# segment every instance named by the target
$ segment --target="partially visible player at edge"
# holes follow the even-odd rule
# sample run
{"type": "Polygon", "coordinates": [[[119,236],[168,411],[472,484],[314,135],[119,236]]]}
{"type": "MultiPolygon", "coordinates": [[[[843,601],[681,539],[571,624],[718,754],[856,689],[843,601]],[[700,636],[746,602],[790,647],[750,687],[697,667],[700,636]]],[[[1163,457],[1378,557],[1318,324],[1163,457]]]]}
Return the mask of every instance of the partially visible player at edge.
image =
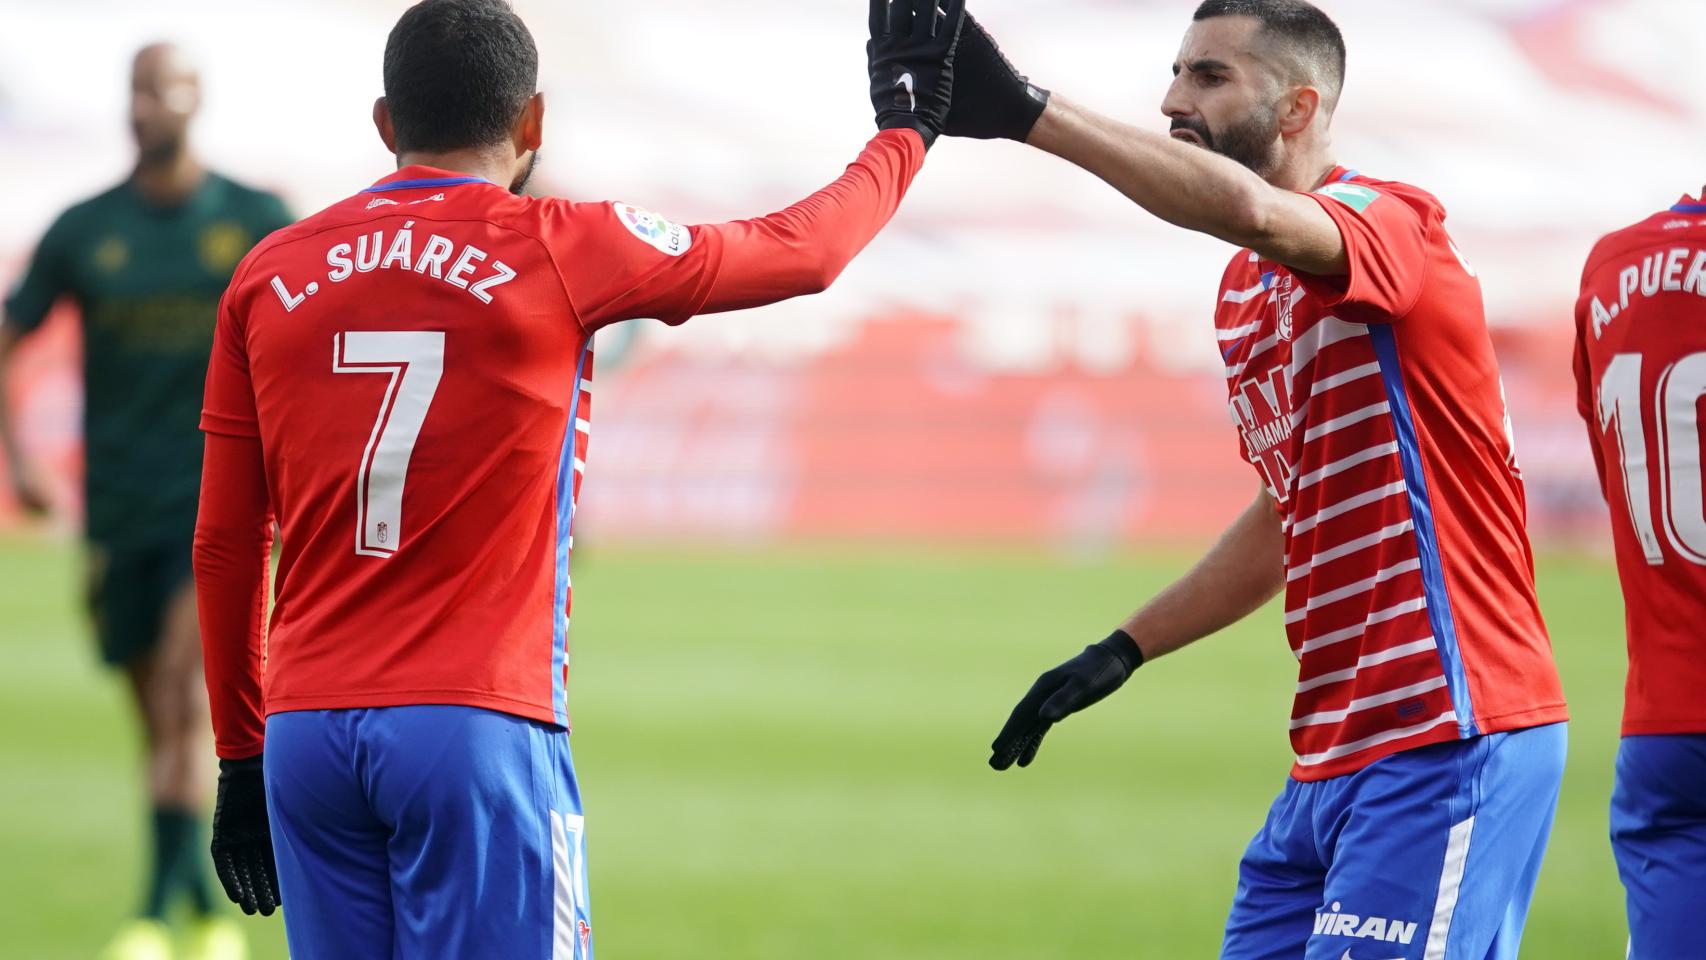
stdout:
{"type": "Polygon", "coordinates": [[[953,0],[877,0],[869,52],[879,132],[839,180],[783,212],[753,220],[685,227],[627,205],[519,197],[542,139],[546,102],[536,91],[537,51],[527,28],[502,0],[426,0],[405,11],[388,38],[374,121],[399,170],[262,243],[241,265],[222,305],[204,403],[205,472],[195,551],[207,675],[221,769],[212,854],[228,893],[249,912],[270,913],[283,896],[291,955],[299,960],[422,957],[589,958],[592,954],[581,802],[570,755],[566,698],[572,523],[587,450],[595,331],[643,316],[677,325],[698,314],[752,307],[823,290],[892,216],[946,117],[952,53],[964,8],[953,0]],[[269,527],[276,514],[283,544],[270,627],[265,621],[269,527]]]}
{"type": "Polygon", "coordinates": [[[1006,72],[1010,126],[979,133],[1020,139],[1092,171],[1159,218],[1239,245],[1218,294],[1215,325],[1233,416],[1264,489],[1197,566],[1099,642],[1037,680],[993,744],[992,766],[1029,765],[1050,726],[1114,691],[1136,667],[1234,624],[1283,590],[1287,639],[1301,666],[1289,731],[1297,761],[1244,860],[1221,951],[1224,958],[1514,959],[1555,809],[1565,756],[1565,706],[1535,595],[1524,503],[1478,280],[1447,234],[1442,204],[1418,188],[1361,174],[1334,161],[1328,128],[1345,78],[1345,41],[1329,17],[1303,0],[1209,0],[1198,7],[1173,67],[1175,78],[1162,106],[1171,136],[1127,126],[1031,87],[1003,62],[977,24],[968,17],[956,66],[958,78],[1006,72]]]}
{"type": "Polygon", "coordinates": [[[78,308],[82,338],[88,600],[103,661],[125,673],[143,727],[152,842],[140,916],[119,929],[102,955],[107,960],[164,960],[174,954],[167,922],[172,908],[186,901],[196,918],[184,954],[191,958],[239,958],[246,950],[232,917],[219,917],[205,862],[204,812],[214,770],[190,565],[202,446],[196,426],[219,298],[239,261],[257,240],[291,221],[280,199],[209,171],[191,148],[189,129],[202,97],[198,72],[178,48],[159,42],[139,50],[132,63],[129,114],[137,149],[136,167],[124,182],[67,210],[50,227],[6,304],[0,332],[0,443],[18,502],[29,512],[44,512],[51,499],[43,473],[26,457],[5,399],[4,376],[18,343],[38,329],[56,303],[67,298],[78,308]]]}
{"type": "Polygon", "coordinates": [[[1706,658],[1706,498],[1703,493],[1699,400],[1706,391],[1706,196],[1706,190],[1602,239],[1587,260],[1575,314],[1578,399],[1610,514],[1625,605],[1629,671],[1611,814],[1612,845],[1626,894],[1631,960],[1669,960],[1701,953],[1698,918],[1706,912],[1706,658]]]}

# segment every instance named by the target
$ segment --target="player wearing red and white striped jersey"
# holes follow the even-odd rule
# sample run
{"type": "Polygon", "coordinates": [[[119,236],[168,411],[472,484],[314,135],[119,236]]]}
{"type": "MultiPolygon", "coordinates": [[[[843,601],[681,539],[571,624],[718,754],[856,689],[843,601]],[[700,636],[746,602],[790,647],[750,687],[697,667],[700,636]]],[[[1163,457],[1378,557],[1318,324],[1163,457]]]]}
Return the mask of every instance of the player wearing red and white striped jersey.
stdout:
{"type": "Polygon", "coordinates": [[[1335,163],[1328,127],[1344,81],[1345,42],[1330,18],[1303,0],[1205,0],[1182,44],[1163,111],[1171,119],[1171,137],[1120,124],[1054,96],[1027,140],[1098,175],[1156,216],[1238,245],[1216,298],[1216,338],[1243,452],[1264,489],[1194,570],[1126,620],[1118,631],[1038,679],[993,744],[992,766],[1028,765],[1051,725],[1109,695],[1141,664],[1215,633],[1283,594],[1286,637],[1300,668],[1288,733],[1296,758],[1291,777],[1245,856],[1221,956],[1241,960],[1388,958],[1514,959],[1552,819],[1563,768],[1565,706],[1535,594],[1523,496],[1477,276],[1448,235],[1442,204],[1414,186],[1366,177],[1335,163]]]}
{"type": "Polygon", "coordinates": [[[1706,908],[1706,724],[1706,519],[1699,404],[1706,391],[1706,201],[1685,195],[1676,204],[1599,241],[1587,260],[1575,313],[1578,399],[1610,513],[1625,606],[1629,671],[1611,814],[1613,847],[1627,895],[1631,958],[1649,960],[1696,955],[1700,948],[1696,919],[1706,908]]]}

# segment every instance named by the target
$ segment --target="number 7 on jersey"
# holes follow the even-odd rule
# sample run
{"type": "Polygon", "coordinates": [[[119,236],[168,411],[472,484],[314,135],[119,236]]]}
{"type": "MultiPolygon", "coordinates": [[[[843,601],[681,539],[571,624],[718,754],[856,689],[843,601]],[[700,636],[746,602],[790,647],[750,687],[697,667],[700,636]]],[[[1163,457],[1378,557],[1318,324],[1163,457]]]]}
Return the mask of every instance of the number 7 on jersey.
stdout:
{"type": "Polygon", "coordinates": [[[362,556],[391,557],[399,550],[403,539],[402,504],[410,459],[442,375],[445,337],[442,331],[348,331],[334,336],[333,372],[343,374],[384,374],[390,378],[360,463],[356,491],[357,522],[355,552],[362,556]]]}

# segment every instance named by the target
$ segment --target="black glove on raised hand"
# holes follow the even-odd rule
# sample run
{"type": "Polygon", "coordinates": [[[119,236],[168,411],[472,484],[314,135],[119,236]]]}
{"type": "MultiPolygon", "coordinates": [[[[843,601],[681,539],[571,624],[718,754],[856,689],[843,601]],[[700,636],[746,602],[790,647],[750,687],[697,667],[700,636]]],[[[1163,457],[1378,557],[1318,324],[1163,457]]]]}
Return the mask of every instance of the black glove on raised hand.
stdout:
{"type": "Polygon", "coordinates": [[[1047,105],[1050,92],[1032,84],[1008,61],[990,36],[971,15],[967,13],[955,55],[952,100],[944,132],[949,136],[983,139],[1007,139],[1024,142],[1047,105]]]}
{"type": "Polygon", "coordinates": [[[1118,689],[1145,660],[1134,639],[1122,630],[1117,630],[1102,641],[1088,646],[1074,658],[1044,673],[1019,703],[992,744],[991,768],[1004,771],[1017,762],[1021,768],[1032,763],[1043,738],[1053,724],[1100,701],[1118,689]]]}
{"type": "Polygon", "coordinates": [[[220,760],[217,799],[214,813],[211,849],[217,875],[231,901],[239,905],[245,913],[270,916],[281,903],[266,804],[262,757],[240,760],[220,760]]]}
{"type": "Polygon", "coordinates": [[[955,48],[964,18],[964,0],[870,0],[870,39],[867,45],[872,101],[879,129],[911,128],[920,133],[927,147],[942,133],[947,121],[953,88],[955,48]]]}

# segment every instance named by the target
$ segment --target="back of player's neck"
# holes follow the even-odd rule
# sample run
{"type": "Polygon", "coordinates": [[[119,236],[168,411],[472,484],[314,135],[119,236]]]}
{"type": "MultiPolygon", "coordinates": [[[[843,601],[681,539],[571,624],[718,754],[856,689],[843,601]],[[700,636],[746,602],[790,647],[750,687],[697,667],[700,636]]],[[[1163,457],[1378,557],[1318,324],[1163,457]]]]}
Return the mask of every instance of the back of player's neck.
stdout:
{"type": "Polygon", "coordinates": [[[427,152],[419,151],[402,153],[397,156],[397,165],[399,169],[411,166],[423,166],[467,176],[474,176],[496,183],[502,183],[508,175],[507,163],[489,151],[473,150],[427,152]]]}

